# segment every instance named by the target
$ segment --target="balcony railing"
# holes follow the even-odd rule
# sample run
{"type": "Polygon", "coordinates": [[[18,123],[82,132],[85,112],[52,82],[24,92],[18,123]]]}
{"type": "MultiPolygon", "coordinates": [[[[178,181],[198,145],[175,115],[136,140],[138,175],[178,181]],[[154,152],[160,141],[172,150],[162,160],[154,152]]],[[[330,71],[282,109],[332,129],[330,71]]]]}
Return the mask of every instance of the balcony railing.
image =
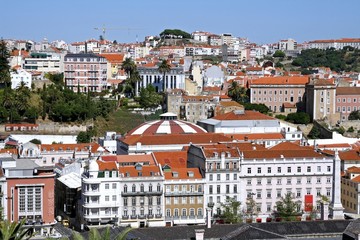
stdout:
{"type": "Polygon", "coordinates": [[[127,216],[123,215],[122,218],[124,220],[130,219],[129,218],[128,214],[127,216]]]}
{"type": "Polygon", "coordinates": [[[144,192],[138,191],[134,192],[128,191],[130,192],[121,192],[121,195],[124,196],[161,196],[163,193],[163,191],[151,191],[153,192],[145,191],[144,192]]]}
{"type": "Polygon", "coordinates": [[[162,218],[162,214],[157,214],[156,213],[155,218],[162,218]]]}
{"type": "Polygon", "coordinates": [[[165,192],[165,196],[200,196],[204,195],[204,191],[192,191],[194,192],[186,191],[180,191],[178,192],[165,192]]]}

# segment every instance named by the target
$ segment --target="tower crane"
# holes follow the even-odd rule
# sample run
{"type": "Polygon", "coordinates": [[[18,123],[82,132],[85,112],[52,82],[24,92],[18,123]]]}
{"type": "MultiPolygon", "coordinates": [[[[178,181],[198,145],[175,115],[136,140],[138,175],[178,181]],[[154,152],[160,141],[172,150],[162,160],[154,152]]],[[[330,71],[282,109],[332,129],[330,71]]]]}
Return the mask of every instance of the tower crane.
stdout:
{"type": "Polygon", "coordinates": [[[101,27],[95,27],[94,30],[97,30],[102,32],[102,35],[105,40],[105,35],[108,30],[127,30],[129,32],[135,30],[142,30],[142,28],[138,28],[122,27],[105,27],[104,25],[101,27]]]}

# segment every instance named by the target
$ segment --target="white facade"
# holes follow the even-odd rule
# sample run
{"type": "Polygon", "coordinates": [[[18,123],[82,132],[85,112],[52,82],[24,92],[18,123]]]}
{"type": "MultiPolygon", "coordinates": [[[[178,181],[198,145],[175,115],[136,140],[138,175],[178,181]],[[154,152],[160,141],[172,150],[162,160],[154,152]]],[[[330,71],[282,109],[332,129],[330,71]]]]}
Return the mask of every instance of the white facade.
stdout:
{"type": "Polygon", "coordinates": [[[32,71],[36,71],[45,73],[48,72],[63,72],[64,68],[64,55],[66,54],[57,53],[43,52],[39,52],[37,53],[31,53],[30,57],[24,59],[24,63],[23,67],[25,70],[32,71]]]}
{"type": "Polygon", "coordinates": [[[31,89],[32,79],[32,75],[28,72],[22,69],[20,69],[15,72],[11,72],[10,74],[11,78],[11,88],[13,89],[17,89],[21,84],[23,82],[27,88],[31,89]]]}

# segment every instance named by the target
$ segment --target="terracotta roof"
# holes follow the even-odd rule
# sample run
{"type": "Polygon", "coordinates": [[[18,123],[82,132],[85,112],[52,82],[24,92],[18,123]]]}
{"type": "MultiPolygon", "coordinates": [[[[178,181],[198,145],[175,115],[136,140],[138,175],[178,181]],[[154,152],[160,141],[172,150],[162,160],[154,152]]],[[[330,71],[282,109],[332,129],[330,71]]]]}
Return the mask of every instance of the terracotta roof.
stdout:
{"type": "Polygon", "coordinates": [[[213,119],[220,120],[274,120],[274,118],[256,111],[246,110],[245,109],[244,114],[237,114],[234,111],[220,115],[213,117],[213,119]]]}
{"type": "Polygon", "coordinates": [[[317,86],[335,86],[334,79],[315,79],[312,84],[312,85],[317,86]]]}
{"type": "Polygon", "coordinates": [[[137,170],[135,166],[123,166],[119,167],[119,171],[122,175],[124,177],[135,177],[137,178],[155,176],[159,176],[161,175],[159,167],[160,166],[152,165],[149,166],[143,165],[141,169],[142,170],[137,170]]]}
{"type": "Polygon", "coordinates": [[[169,172],[164,172],[165,179],[169,180],[186,179],[202,179],[202,176],[198,168],[171,168],[171,171],[169,172]],[[192,172],[192,177],[191,175],[192,172]]]}
{"type": "Polygon", "coordinates": [[[313,151],[313,147],[307,146],[301,146],[298,144],[290,142],[282,142],[270,148],[272,150],[305,150],[309,150],[313,151]]]}
{"type": "Polygon", "coordinates": [[[360,167],[353,166],[348,168],[345,170],[349,173],[360,173],[360,167]]]}
{"type": "Polygon", "coordinates": [[[128,145],[134,145],[139,142],[144,145],[155,145],[186,144],[191,144],[189,143],[198,144],[202,144],[214,142],[222,142],[231,141],[231,139],[227,137],[223,134],[215,133],[200,133],[196,134],[174,134],[158,135],[140,136],[142,135],[134,136],[127,136],[119,141],[121,141],[128,145]]]}
{"type": "Polygon", "coordinates": [[[257,80],[252,80],[251,85],[251,86],[256,85],[304,85],[308,83],[309,81],[309,77],[307,76],[277,76],[275,77],[264,77],[256,79],[257,80]]]}
{"type": "Polygon", "coordinates": [[[14,154],[18,154],[18,152],[16,148],[13,148],[9,149],[0,149],[0,153],[5,153],[14,154]]]}
{"type": "Polygon", "coordinates": [[[105,54],[100,54],[100,56],[105,57],[107,61],[109,61],[111,63],[122,63],[124,59],[124,54],[111,53],[107,53],[105,54]]]}
{"type": "Polygon", "coordinates": [[[91,143],[86,143],[68,144],[41,144],[40,147],[41,151],[74,151],[76,148],[76,151],[88,151],[90,146],[91,146],[91,152],[94,153],[98,152],[98,150],[101,146],[97,143],[93,143],[95,142],[91,143]]]}
{"type": "Polygon", "coordinates": [[[262,150],[266,150],[266,148],[262,145],[253,143],[235,142],[227,142],[225,143],[217,143],[204,145],[200,145],[203,149],[207,149],[207,150],[211,149],[213,151],[221,152],[221,151],[225,152],[227,148],[228,149],[239,149],[239,151],[243,151],[262,150]]]}
{"type": "Polygon", "coordinates": [[[353,160],[357,161],[360,161],[360,152],[355,150],[351,150],[349,151],[345,151],[339,152],[339,156],[342,161],[348,161],[350,160],[355,161],[353,160]]]}
{"type": "Polygon", "coordinates": [[[175,151],[171,152],[155,152],[153,153],[155,158],[157,162],[163,166],[167,165],[171,167],[172,168],[186,168],[187,164],[187,151],[175,151]]]}
{"type": "Polygon", "coordinates": [[[224,107],[243,107],[240,103],[233,101],[220,101],[219,104],[220,105],[224,107]]]}
{"type": "Polygon", "coordinates": [[[121,165],[125,163],[145,163],[151,165],[155,165],[156,163],[153,156],[149,154],[145,154],[147,155],[114,155],[102,156],[101,159],[106,162],[117,162],[121,165]]]}
{"type": "Polygon", "coordinates": [[[351,145],[347,143],[339,143],[337,144],[325,144],[317,145],[318,148],[351,148],[351,145]]]}
{"type": "Polygon", "coordinates": [[[356,183],[360,183],[360,175],[357,176],[351,179],[351,181],[356,183]]]}
{"type": "Polygon", "coordinates": [[[99,160],[96,161],[99,167],[99,171],[104,171],[117,170],[117,166],[115,162],[106,162],[99,160]]]}
{"type": "Polygon", "coordinates": [[[336,89],[336,93],[337,97],[339,95],[360,95],[360,87],[337,87],[336,89]]]}
{"type": "Polygon", "coordinates": [[[206,87],[205,88],[204,86],[203,91],[221,91],[221,87],[215,86],[212,87],[210,86],[206,87]]]}
{"type": "Polygon", "coordinates": [[[284,108],[297,108],[296,105],[297,104],[293,104],[286,102],[284,103],[283,104],[284,108]]]}
{"type": "Polygon", "coordinates": [[[245,139],[250,140],[248,141],[255,140],[261,140],[274,139],[281,140],[279,139],[284,139],[284,136],[280,133],[252,133],[248,134],[226,134],[224,135],[234,139],[242,141],[245,141],[245,139]]]}
{"type": "Polygon", "coordinates": [[[260,151],[262,150],[254,151],[244,151],[244,158],[251,159],[264,159],[285,158],[324,158],[324,155],[321,154],[312,150],[296,150],[292,149],[290,150],[266,150],[260,151]]]}

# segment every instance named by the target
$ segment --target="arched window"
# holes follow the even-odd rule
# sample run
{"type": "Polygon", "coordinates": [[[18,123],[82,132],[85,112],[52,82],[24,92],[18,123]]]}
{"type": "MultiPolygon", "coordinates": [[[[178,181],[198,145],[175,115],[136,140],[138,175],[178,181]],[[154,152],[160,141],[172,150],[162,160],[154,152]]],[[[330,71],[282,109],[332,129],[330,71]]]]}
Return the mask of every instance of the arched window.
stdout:
{"type": "Polygon", "coordinates": [[[152,192],[152,184],[149,184],[149,192],[152,192]]]}
{"type": "Polygon", "coordinates": [[[203,213],[202,208],[198,208],[197,212],[197,216],[203,216],[203,213]]]}
{"type": "Polygon", "coordinates": [[[157,186],[157,192],[160,192],[161,190],[161,185],[159,183],[157,186]]]}
{"type": "Polygon", "coordinates": [[[179,209],[174,209],[174,217],[179,217],[179,209]]]}
{"type": "Polygon", "coordinates": [[[191,217],[195,216],[195,212],[194,208],[191,208],[190,211],[190,215],[191,217]]]}
{"type": "Polygon", "coordinates": [[[124,185],[124,193],[127,193],[127,185],[124,185]]]}
{"type": "Polygon", "coordinates": [[[170,209],[166,209],[166,216],[169,217],[171,216],[171,210],[170,209]]]}
{"type": "Polygon", "coordinates": [[[134,183],[132,186],[132,192],[136,192],[136,185],[134,183]]]}
{"type": "Polygon", "coordinates": [[[144,185],[142,183],[140,186],[140,192],[144,192],[144,185]]]}
{"type": "Polygon", "coordinates": [[[184,207],[182,210],[182,216],[186,216],[187,215],[187,211],[184,207]]]}

